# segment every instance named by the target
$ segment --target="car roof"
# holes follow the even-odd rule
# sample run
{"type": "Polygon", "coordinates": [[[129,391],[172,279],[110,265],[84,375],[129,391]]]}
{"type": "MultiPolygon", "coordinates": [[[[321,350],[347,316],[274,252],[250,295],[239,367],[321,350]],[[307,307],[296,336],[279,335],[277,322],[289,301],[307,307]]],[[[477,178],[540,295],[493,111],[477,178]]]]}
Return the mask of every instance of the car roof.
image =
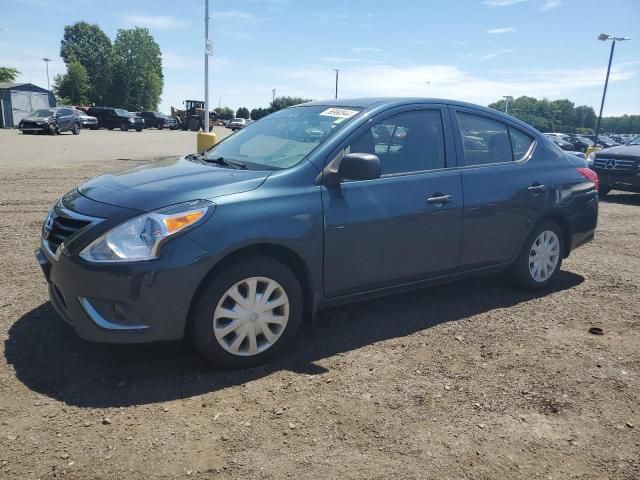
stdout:
{"type": "Polygon", "coordinates": [[[368,111],[377,110],[384,110],[390,108],[414,104],[434,105],[441,104],[477,110],[482,111],[520,125],[530,130],[536,131],[534,127],[516,118],[506,114],[498,110],[471,103],[448,99],[417,97],[366,97],[362,98],[342,99],[333,99],[314,101],[294,106],[292,108],[304,106],[348,107],[361,108],[368,111]]]}

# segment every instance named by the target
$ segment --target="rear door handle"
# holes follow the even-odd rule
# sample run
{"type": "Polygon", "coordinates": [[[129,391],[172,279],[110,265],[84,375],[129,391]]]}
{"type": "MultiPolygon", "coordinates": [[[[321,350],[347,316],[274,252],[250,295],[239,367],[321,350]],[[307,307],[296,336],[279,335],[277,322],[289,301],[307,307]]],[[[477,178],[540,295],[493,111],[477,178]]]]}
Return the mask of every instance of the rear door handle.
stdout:
{"type": "Polygon", "coordinates": [[[539,193],[543,191],[545,187],[545,185],[542,185],[536,182],[537,183],[535,183],[528,187],[528,190],[533,193],[539,193]]]}
{"type": "Polygon", "coordinates": [[[450,195],[444,195],[437,193],[434,196],[427,198],[426,202],[429,204],[438,204],[443,205],[441,204],[449,203],[453,201],[453,197],[450,195]]]}

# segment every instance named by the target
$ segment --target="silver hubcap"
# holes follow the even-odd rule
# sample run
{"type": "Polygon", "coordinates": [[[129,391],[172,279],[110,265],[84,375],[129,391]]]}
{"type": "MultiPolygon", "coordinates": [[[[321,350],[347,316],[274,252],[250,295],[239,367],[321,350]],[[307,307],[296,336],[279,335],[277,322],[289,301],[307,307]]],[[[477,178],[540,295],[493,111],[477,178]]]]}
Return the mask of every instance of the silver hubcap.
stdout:
{"type": "Polygon", "coordinates": [[[532,278],[537,282],[544,282],[552,276],[558,265],[560,249],[560,243],[557,235],[552,231],[544,231],[536,238],[531,247],[529,255],[529,270],[532,278]]]}
{"type": "Polygon", "coordinates": [[[218,303],[213,316],[213,328],[215,337],[219,344],[229,353],[240,356],[251,356],[261,353],[275,344],[285,330],[289,315],[290,306],[288,297],[283,287],[277,281],[263,277],[251,277],[237,283],[227,290],[218,303]]]}

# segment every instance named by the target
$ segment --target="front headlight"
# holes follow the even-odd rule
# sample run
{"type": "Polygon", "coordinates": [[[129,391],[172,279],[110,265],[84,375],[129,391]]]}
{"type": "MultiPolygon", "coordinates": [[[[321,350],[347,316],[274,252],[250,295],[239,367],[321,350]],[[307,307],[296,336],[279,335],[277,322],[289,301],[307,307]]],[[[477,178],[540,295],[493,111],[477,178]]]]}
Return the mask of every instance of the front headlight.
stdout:
{"type": "Polygon", "coordinates": [[[215,205],[211,202],[204,200],[196,200],[153,211],[132,219],[112,229],[97,239],[89,245],[80,253],[80,257],[91,262],[125,262],[149,260],[158,258],[160,251],[160,246],[170,237],[188,228],[194,227],[202,223],[213,212],[215,205]]]}
{"type": "Polygon", "coordinates": [[[587,162],[588,166],[593,166],[595,161],[596,155],[596,153],[595,152],[591,152],[588,156],[587,158],[587,162]]]}

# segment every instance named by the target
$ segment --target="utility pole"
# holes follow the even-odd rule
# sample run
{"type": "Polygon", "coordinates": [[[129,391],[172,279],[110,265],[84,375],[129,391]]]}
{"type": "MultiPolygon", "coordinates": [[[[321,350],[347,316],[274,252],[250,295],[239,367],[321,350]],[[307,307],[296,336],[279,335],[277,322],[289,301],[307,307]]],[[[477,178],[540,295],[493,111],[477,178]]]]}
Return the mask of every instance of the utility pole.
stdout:
{"type": "Polygon", "coordinates": [[[209,0],[205,0],[205,51],[204,60],[205,82],[205,103],[203,123],[203,131],[208,134],[209,130],[209,81],[208,77],[209,71],[209,57],[213,52],[213,48],[212,44],[209,40],[209,0]]]}
{"type": "Polygon", "coordinates": [[[51,60],[50,58],[46,57],[42,58],[46,65],[47,83],[47,90],[50,90],[49,73],[48,68],[48,64],[51,60]]]}
{"type": "Polygon", "coordinates": [[[272,103],[276,102],[275,101],[276,93],[276,89],[274,89],[276,88],[272,89],[272,103]]]}
{"type": "Polygon", "coordinates": [[[339,74],[339,70],[338,68],[334,68],[335,72],[335,99],[339,98],[338,97],[338,90],[339,74]]]}
{"type": "Polygon", "coordinates": [[[504,113],[507,114],[508,114],[508,110],[509,102],[514,99],[513,98],[512,96],[503,96],[503,98],[505,101],[505,108],[504,113]]]}
{"type": "Polygon", "coordinates": [[[603,41],[612,40],[607,70],[604,87],[600,108],[599,115],[597,121],[595,132],[594,143],[594,147],[597,147],[598,136],[599,134],[604,105],[608,84],[612,62],[616,41],[625,41],[630,40],[630,38],[622,37],[618,37],[612,36],[608,34],[601,34],[598,36],[598,40],[603,41]]]}

